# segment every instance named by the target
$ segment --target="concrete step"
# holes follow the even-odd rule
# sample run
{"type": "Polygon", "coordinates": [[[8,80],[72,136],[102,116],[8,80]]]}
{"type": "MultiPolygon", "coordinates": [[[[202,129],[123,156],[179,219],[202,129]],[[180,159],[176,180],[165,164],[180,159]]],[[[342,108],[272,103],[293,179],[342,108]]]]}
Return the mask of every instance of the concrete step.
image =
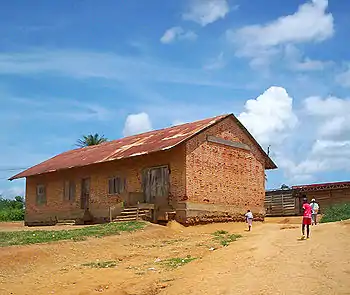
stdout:
{"type": "MultiPolygon", "coordinates": [[[[137,216],[136,214],[131,214],[133,215],[120,215],[115,218],[136,218],[137,216]]],[[[140,214],[138,215],[140,217],[145,216],[148,214],[140,214]]]]}
{"type": "Polygon", "coordinates": [[[76,221],[75,223],[75,220],[57,220],[59,221],[55,224],[58,225],[75,225],[76,221]]]}
{"type": "MultiPolygon", "coordinates": [[[[121,215],[132,215],[136,214],[135,215],[137,214],[137,210],[133,211],[123,211],[122,210],[121,215]]],[[[150,212],[147,210],[139,210],[139,214],[146,214],[150,212]]]]}
{"type": "MultiPolygon", "coordinates": [[[[137,220],[137,216],[135,215],[131,215],[121,216],[122,215],[118,216],[112,221],[126,221],[137,220]]],[[[146,214],[139,214],[138,219],[140,220],[144,217],[146,217],[146,214]]]]}
{"type": "Polygon", "coordinates": [[[127,207],[122,210],[124,211],[132,211],[137,210],[137,207],[127,207]]]}
{"type": "Polygon", "coordinates": [[[136,218],[132,218],[120,219],[117,218],[112,221],[114,222],[121,222],[132,221],[136,221],[136,218]]]}

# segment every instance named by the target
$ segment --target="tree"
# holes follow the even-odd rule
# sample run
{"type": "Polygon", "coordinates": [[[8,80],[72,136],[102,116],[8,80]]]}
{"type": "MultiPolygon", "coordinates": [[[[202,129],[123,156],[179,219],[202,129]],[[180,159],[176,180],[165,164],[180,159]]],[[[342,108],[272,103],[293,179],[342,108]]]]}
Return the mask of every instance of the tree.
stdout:
{"type": "Polygon", "coordinates": [[[96,134],[92,135],[94,134],[84,135],[82,139],[78,139],[76,145],[79,147],[83,147],[97,145],[107,141],[107,137],[106,139],[103,134],[101,137],[97,132],[96,134]]]}
{"type": "Polygon", "coordinates": [[[289,186],[285,184],[282,184],[281,187],[282,190],[289,189],[289,186]]]}

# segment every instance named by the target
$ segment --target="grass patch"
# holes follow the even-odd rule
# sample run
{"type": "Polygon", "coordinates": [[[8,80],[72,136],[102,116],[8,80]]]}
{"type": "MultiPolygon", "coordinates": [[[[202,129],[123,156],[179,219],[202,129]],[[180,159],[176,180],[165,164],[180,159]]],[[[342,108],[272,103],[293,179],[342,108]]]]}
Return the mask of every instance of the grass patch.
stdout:
{"type": "Polygon", "coordinates": [[[229,233],[228,232],[224,230],[219,230],[215,232],[212,234],[215,236],[225,235],[229,233]]]}
{"type": "Polygon", "coordinates": [[[350,219],[350,206],[349,202],[344,204],[339,204],[331,206],[325,209],[324,212],[323,216],[320,222],[322,223],[333,222],[350,219]]]}
{"type": "Polygon", "coordinates": [[[117,266],[117,261],[102,261],[100,262],[93,262],[82,264],[82,266],[93,268],[115,268],[113,267],[117,266]]]}
{"type": "Polygon", "coordinates": [[[213,233],[214,239],[215,240],[219,242],[222,246],[228,246],[231,242],[235,241],[242,236],[238,234],[230,234],[226,231],[222,230],[219,230],[213,233]]]}
{"type": "Polygon", "coordinates": [[[140,229],[144,228],[145,223],[141,222],[131,221],[130,222],[102,224],[94,226],[90,226],[78,229],[45,231],[46,230],[26,231],[0,232],[0,247],[15,245],[23,245],[30,244],[43,243],[64,240],[68,240],[79,241],[84,240],[88,237],[102,237],[106,236],[117,235],[121,232],[131,232],[140,229]]]}
{"type": "Polygon", "coordinates": [[[174,269],[182,266],[192,261],[197,259],[197,258],[189,256],[185,257],[187,258],[171,258],[164,260],[160,262],[159,263],[169,269],[174,269]]]}

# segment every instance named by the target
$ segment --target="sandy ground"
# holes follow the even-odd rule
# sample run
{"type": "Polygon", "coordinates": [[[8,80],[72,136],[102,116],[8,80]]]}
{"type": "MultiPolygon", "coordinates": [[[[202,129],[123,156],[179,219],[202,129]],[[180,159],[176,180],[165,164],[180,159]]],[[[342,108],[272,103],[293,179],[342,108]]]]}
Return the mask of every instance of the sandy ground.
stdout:
{"type": "Polygon", "coordinates": [[[77,295],[100,294],[130,295],[177,294],[350,294],[350,222],[322,224],[312,228],[311,240],[300,241],[299,218],[271,218],[264,223],[254,224],[254,232],[245,232],[245,224],[234,223],[224,224],[214,224],[185,228],[177,224],[166,227],[150,225],[142,231],[98,239],[94,238],[79,242],[62,242],[46,244],[0,248],[0,294],[71,294],[77,295]],[[220,229],[226,230],[232,233],[241,233],[244,237],[226,247],[220,247],[212,238],[211,233],[220,229]],[[159,261],[169,258],[186,257],[188,254],[198,259],[174,270],[166,269],[159,261]],[[81,264],[99,261],[114,260],[118,261],[116,268],[102,269],[92,269],[81,264]],[[208,249],[215,247],[214,252],[208,249]]]}

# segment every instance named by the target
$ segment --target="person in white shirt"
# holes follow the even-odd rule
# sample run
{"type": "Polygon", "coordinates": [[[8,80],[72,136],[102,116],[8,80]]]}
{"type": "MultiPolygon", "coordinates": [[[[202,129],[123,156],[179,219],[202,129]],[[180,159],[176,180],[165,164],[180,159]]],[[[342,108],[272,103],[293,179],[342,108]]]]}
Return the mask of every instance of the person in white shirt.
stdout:
{"type": "Polygon", "coordinates": [[[246,214],[245,214],[247,225],[248,223],[248,230],[251,231],[252,226],[253,216],[252,212],[249,210],[248,209],[246,214]]]}
{"type": "Polygon", "coordinates": [[[317,216],[319,209],[319,205],[316,203],[315,199],[312,199],[310,205],[312,209],[312,225],[316,225],[317,223],[317,216]]]}

